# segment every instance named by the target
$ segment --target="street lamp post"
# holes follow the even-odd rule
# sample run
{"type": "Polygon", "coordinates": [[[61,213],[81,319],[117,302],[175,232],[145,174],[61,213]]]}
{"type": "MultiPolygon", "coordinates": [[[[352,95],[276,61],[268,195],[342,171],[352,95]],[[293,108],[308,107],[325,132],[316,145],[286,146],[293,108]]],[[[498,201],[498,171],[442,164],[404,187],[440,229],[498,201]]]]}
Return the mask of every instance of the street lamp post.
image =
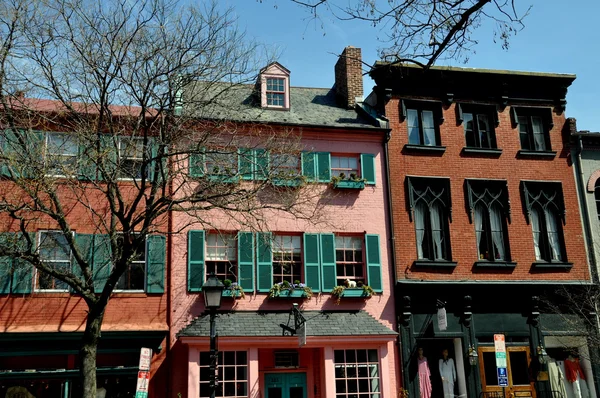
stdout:
{"type": "Polygon", "coordinates": [[[212,273],[202,287],[204,293],[205,307],[209,312],[210,326],[210,385],[210,397],[215,398],[217,377],[216,375],[217,359],[216,334],[216,324],[215,326],[216,311],[220,308],[221,304],[222,293],[224,286],[222,282],[212,273]]]}

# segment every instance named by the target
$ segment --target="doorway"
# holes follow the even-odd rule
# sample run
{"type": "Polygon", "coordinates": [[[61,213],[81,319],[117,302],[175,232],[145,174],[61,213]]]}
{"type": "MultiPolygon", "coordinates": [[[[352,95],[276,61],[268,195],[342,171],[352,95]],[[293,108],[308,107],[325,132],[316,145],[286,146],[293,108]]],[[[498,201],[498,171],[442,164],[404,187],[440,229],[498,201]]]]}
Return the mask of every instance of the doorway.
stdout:
{"type": "Polygon", "coordinates": [[[267,373],[265,376],[265,398],[307,398],[306,377],[306,373],[267,373]]]}
{"type": "MultiPolygon", "coordinates": [[[[536,398],[534,383],[530,375],[531,355],[529,346],[517,346],[515,347],[506,347],[508,382],[508,386],[504,388],[504,398],[536,398]]],[[[480,361],[479,364],[483,393],[483,397],[490,398],[503,398],[503,388],[499,386],[496,364],[496,357],[494,347],[480,347],[478,348],[480,361]]]]}

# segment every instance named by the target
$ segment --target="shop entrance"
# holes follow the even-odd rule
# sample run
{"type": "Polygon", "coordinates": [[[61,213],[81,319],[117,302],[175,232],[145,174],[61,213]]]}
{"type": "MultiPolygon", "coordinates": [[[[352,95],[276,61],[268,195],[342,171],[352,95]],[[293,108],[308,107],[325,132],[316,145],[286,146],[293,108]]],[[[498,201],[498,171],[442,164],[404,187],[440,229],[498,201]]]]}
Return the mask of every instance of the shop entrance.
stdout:
{"type": "Polygon", "coordinates": [[[534,383],[530,375],[531,354],[528,346],[506,347],[508,380],[508,386],[504,390],[504,397],[502,396],[503,388],[499,386],[498,380],[494,347],[480,347],[478,348],[480,361],[480,372],[482,383],[483,397],[488,398],[536,398],[534,383]]]}
{"type": "Polygon", "coordinates": [[[307,398],[306,377],[306,373],[267,373],[265,376],[265,398],[307,398]]]}

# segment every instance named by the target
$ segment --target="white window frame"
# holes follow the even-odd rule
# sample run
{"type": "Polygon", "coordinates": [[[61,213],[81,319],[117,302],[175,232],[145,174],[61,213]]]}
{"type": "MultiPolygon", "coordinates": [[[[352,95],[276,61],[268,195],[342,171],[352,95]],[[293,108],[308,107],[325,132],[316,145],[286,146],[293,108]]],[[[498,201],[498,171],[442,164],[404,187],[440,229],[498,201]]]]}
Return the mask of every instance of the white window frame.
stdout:
{"type": "MultiPolygon", "coordinates": [[[[244,350],[228,350],[224,351],[219,351],[217,358],[217,384],[222,387],[222,394],[216,394],[216,397],[221,398],[246,398],[250,396],[249,362],[249,352],[244,350]],[[225,389],[224,387],[225,383],[246,383],[246,395],[225,395],[225,389]],[[219,358],[225,358],[226,353],[230,353],[233,352],[235,356],[235,364],[228,364],[220,363],[219,358]],[[234,368],[234,380],[225,380],[225,368],[234,368]],[[246,379],[238,379],[238,368],[246,368],[246,379]],[[238,356],[240,352],[244,352],[246,355],[246,363],[238,363],[238,356]]],[[[198,357],[199,368],[204,369],[209,368],[209,365],[204,364],[201,359],[201,357],[198,357]]],[[[209,380],[199,379],[199,386],[209,384],[209,380]]],[[[209,352],[201,352],[201,355],[207,355],[209,352]]],[[[201,395],[198,396],[202,398],[208,398],[201,395]]]]}
{"type": "MultiPolygon", "coordinates": [[[[67,157],[75,159],[75,166],[77,166],[77,161],[79,154],[79,148],[77,142],[73,141],[75,148],[75,154],[67,153],[64,152],[60,153],[51,153],[50,150],[51,146],[50,145],[51,136],[60,136],[67,137],[71,140],[73,136],[70,134],[62,132],[45,132],[44,135],[45,146],[44,153],[44,159],[46,168],[50,171],[51,165],[49,165],[49,158],[67,158],[67,157]]],[[[47,176],[56,177],[72,177],[76,174],[69,175],[58,173],[51,172],[46,174],[47,176]]],[[[60,164],[63,165],[68,164],[61,159],[60,164]]]]}
{"type": "Polygon", "coordinates": [[[350,174],[355,173],[357,178],[361,178],[361,172],[360,155],[355,155],[349,154],[345,155],[339,154],[331,154],[331,162],[330,169],[332,177],[339,177],[340,173],[345,173],[346,179],[350,179],[350,174]],[[334,159],[337,159],[339,161],[352,159],[356,160],[356,169],[351,168],[348,163],[348,167],[344,167],[340,166],[338,167],[334,167],[334,159]]]}
{"type": "Polygon", "coordinates": [[[346,279],[350,281],[360,281],[367,286],[368,283],[365,256],[365,241],[364,236],[344,235],[339,235],[335,234],[336,266],[336,285],[343,285],[343,283],[346,279]],[[359,263],[362,267],[362,278],[357,279],[355,274],[351,279],[346,275],[338,275],[337,269],[339,264],[348,264],[356,267],[359,263]],[[344,261],[338,261],[337,251],[340,250],[345,251],[352,250],[354,258],[356,257],[357,247],[354,245],[346,246],[347,241],[361,244],[360,245],[360,250],[361,252],[359,261],[347,261],[344,255],[344,261]],[[345,244],[342,246],[338,244],[338,239],[339,239],[345,244]]]}
{"type": "MultiPolygon", "coordinates": [[[[276,277],[280,278],[284,275],[282,274],[275,275],[274,268],[276,263],[281,263],[275,259],[277,253],[284,253],[293,256],[297,249],[300,256],[300,261],[288,261],[295,267],[299,267],[299,279],[301,283],[304,283],[303,267],[303,254],[302,235],[282,234],[274,234],[272,244],[273,272],[272,270],[273,284],[280,282],[282,282],[281,280],[275,281],[276,277]],[[291,238],[291,245],[286,246],[279,244],[283,238],[291,238]],[[294,240],[297,240],[298,246],[294,246],[294,240]]],[[[290,280],[290,284],[294,283],[294,280],[290,280]]],[[[280,262],[285,264],[285,260],[280,262]]]]}
{"type": "MultiPolygon", "coordinates": [[[[239,283],[239,272],[238,247],[237,234],[232,232],[232,233],[207,232],[206,235],[204,247],[205,269],[205,273],[204,280],[207,280],[208,276],[210,275],[208,263],[216,262],[220,262],[232,264],[235,263],[235,272],[232,274],[236,277],[231,281],[239,283]],[[225,259],[216,259],[209,254],[208,247],[220,248],[225,247],[225,259]],[[217,240],[216,245],[209,245],[209,237],[213,236],[216,236],[217,240]],[[231,250],[233,254],[233,258],[229,258],[228,253],[231,250]],[[219,246],[218,243],[225,243],[227,246],[219,246]]],[[[219,274],[216,274],[219,279],[223,276],[219,274]]],[[[226,272],[226,276],[222,279],[229,279],[226,272]]]]}
{"type": "MultiPolygon", "coordinates": [[[[285,77],[267,76],[265,82],[266,86],[265,93],[265,98],[267,107],[280,108],[286,108],[286,81],[285,77]],[[275,104],[269,102],[269,94],[274,95],[281,96],[282,102],[281,104],[275,104]],[[278,90],[274,89],[273,84],[269,90],[269,81],[280,81],[281,87],[282,85],[282,90],[278,90]]],[[[279,86],[279,84],[276,85],[279,86]]]]}
{"type": "Polygon", "coordinates": [[[301,157],[295,154],[281,153],[270,153],[270,163],[272,167],[272,173],[275,178],[279,178],[280,172],[282,178],[293,178],[301,176],[301,157]],[[279,162],[275,160],[281,158],[286,162],[279,162]],[[291,160],[292,160],[296,163],[292,167],[291,160]]]}
{"type": "Polygon", "coordinates": [[[379,350],[375,348],[367,348],[363,349],[334,349],[334,374],[335,396],[339,398],[353,396],[353,395],[360,396],[368,394],[371,397],[382,398],[383,394],[382,390],[381,357],[379,350]],[[348,380],[355,380],[358,388],[359,384],[359,380],[367,380],[369,387],[369,391],[363,391],[349,392],[347,386],[348,380]],[[358,358],[358,351],[366,351],[367,361],[365,362],[360,362],[356,359],[355,362],[347,362],[347,351],[354,351],[356,358],[358,358]],[[337,392],[337,381],[346,380],[346,392],[337,392]],[[339,363],[335,361],[336,351],[344,351],[344,363],[339,363]],[[376,351],[377,357],[377,361],[371,361],[369,358],[369,351],[376,351]],[[352,368],[356,369],[356,375],[349,378],[347,369],[352,368]],[[343,373],[345,377],[337,377],[337,370],[339,368],[344,369],[343,373]],[[367,368],[367,376],[361,376],[359,370],[361,368],[367,368]],[[378,391],[370,391],[373,387],[373,380],[377,380],[378,391]],[[377,373],[374,377],[371,372],[371,367],[376,366],[377,373]]]}
{"type": "MultiPolygon", "coordinates": [[[[70,247],[68,247],[69,253],[69,260],[46,260],[42,259],[40,250],[42,242],[42,235],[47,234],[57,234],[62,236],[64,235],[61,231],[57,230],[40,230],[37,234],[37,247],[40,254],[40,260],[45,263],[61,263],[68,262],[68,268],[72,267],[72,252],[70,247]]],[[[69,292],[69,287],[62,289],[43,289],[39,287],[39,278],[42,272],[42,271],[36,268],[35,276],[34,281],[34,290],[37,292],[62,293],[69,292]]],[[[51,277],[55,280],[57,278],[51,277]]],[[[62,283],[67,283],[65,282],[59,281],[62,283]]],[[[74,235],[74,233],[71,234],[74,235]]]]}

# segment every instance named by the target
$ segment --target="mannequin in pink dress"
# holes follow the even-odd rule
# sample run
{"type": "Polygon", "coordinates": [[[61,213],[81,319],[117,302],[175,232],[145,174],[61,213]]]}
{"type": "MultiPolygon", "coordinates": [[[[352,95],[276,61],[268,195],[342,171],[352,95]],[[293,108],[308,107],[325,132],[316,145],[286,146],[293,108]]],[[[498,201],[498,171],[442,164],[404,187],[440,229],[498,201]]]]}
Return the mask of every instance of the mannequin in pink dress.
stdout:
{"type": "Polygon", "coordinates": [[[418,359],[417,357],[418,367],[419,382],[420,392],[420,398],[431,398],[432,387],[430,378],[431,376],[430,370],[428,364],[427,358],[423,356],[423,348],[419,347],[418,350],[418,359]]]}

